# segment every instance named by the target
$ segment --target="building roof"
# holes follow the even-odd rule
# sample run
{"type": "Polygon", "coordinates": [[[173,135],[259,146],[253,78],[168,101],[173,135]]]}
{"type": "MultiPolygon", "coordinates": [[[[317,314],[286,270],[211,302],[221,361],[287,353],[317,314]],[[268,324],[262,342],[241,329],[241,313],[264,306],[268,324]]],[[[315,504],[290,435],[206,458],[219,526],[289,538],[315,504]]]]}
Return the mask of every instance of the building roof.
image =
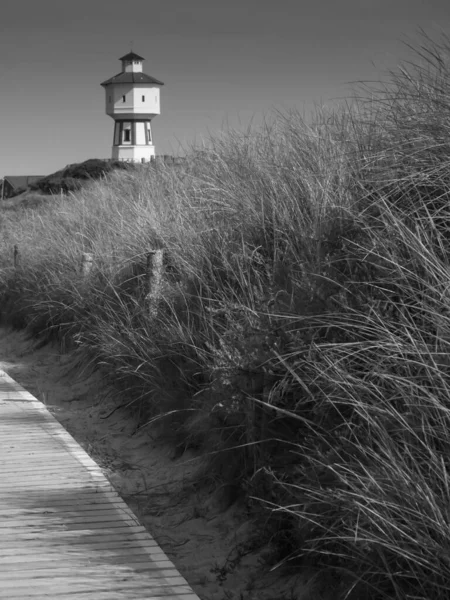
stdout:
{"type": "Polygon", "coordinates": [[[102,86],[106,86],[111,84],[120,83],[149,84],[165,85],[162,82],[150,76],[143,73],[122,72],[101,83],[102,86]]]}
{"type": "Polygon", "coordinates": [[[7,181],[14,189],[18,189],[23,187],[27,187],[30,184],[43,177],[42,175],[36,176],[31,176],[4,176],[4,181],[7,181]]]}
{"type": "Polygon", "coordinates": [[[131,52],[118,59],[122,61],[125,60],[137,60],[141,61],[145,60],[144,58],[140,56],[133,52],[131,52]]]}

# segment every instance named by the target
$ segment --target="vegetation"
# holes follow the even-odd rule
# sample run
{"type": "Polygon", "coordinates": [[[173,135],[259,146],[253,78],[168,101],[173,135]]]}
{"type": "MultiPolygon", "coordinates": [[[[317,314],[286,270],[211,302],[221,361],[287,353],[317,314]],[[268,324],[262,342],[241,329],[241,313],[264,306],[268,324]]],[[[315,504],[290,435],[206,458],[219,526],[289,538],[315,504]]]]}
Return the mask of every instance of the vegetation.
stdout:
{"type": "Polygon", "coordinates": [[[81,163],[71,164],[57,172],[41,178],[29,186],[31,191],[38,191],[44,194],[54,194],[71,192],[76,191],[87,181],[100,178],[113,171],[119,169],[132,169],[133,165],[119,161],[96,159],[89,159],[81,163]]]}
{"type": "Polygon", "coordinates": [[[433,42],[424,36],[416,65],[400,68],[382,90],[372,90],[370,102],[360,99],[347,108],[318,112],[310,126],[295,112],[274,115],[263,127],[242,133],[230,131],[211,140],[207,152],[193,152],[179,169],[164,165],[115,172],[49,204],[2,214],[1,308],[4,320],[39,334],[49,334],[88,350],[94,361],[107,367],[115,384],[142,414],[142,426],[159,427],[162,433],[175,432],[180,448],[197,447],[208,459],[208,476],[231,497],[243,497],[254,513],[265,519],[264,538],[271,548],[270,565],[314,565],[321,575],[335,578],[334,599],[448,599],[450,592],[450,357],[449,267],[450,39],[433,42]],[[156,319],[149,318],[145,305],[145,264],[148,248],[165,248],[164,292],[156,319]],[[95,264],[87,281],[78,274],[81,252],[92,252],[95,264]],[[20,247],[21,263],[15,270],[12,265],[12,245],[20,247]]]}

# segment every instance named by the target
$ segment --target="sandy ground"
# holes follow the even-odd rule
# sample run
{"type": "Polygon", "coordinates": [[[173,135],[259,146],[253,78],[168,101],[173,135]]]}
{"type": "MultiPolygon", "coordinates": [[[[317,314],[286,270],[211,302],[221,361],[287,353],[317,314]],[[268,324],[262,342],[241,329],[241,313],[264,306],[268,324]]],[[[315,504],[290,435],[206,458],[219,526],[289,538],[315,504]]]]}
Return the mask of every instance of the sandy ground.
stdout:
{"type": "Polygon", "coordinates": [[[173,447],[157,437],[149,428],[138,429],[134,418],[107,395],[101,373],[89,371],[78,353],[61,354],[56,345],[39,346],[35,341],[31,341],[21,332],[0,329],[0,367],[39,399],[102,468],[105,474],[134,511],[202,600],[308,600],[322,596],[307,592],[298,575],[282,576],[279,571],[271,572],[261,559],[264,549],[249,551],[249,541],[257,535],[246,511],[239,503],[229,506],[218,490],[202,487],[196,474],[202,465],[197,455],[186,453],[177,458],[173,447]]]}

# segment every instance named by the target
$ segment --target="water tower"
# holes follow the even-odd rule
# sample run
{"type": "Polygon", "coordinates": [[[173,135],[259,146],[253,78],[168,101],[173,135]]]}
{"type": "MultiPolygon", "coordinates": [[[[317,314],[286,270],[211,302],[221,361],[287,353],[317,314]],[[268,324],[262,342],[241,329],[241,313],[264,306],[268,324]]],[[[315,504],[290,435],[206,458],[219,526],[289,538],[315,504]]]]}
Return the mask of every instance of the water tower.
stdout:
{"type": "Polygon", "coordinates": [[[101,84],[105,88],[106,113],[114,119],[114,132],[112,152],[113,159],[135,162],[148,162],[155,157],[155,148],[152,137],[151,124],[153,117],[160,114],[160,89],[163,83],[152,77],[143,73],[142,61],[145,59],[131,51],[121,58],[122,66],[122,71],[101,84]]]}

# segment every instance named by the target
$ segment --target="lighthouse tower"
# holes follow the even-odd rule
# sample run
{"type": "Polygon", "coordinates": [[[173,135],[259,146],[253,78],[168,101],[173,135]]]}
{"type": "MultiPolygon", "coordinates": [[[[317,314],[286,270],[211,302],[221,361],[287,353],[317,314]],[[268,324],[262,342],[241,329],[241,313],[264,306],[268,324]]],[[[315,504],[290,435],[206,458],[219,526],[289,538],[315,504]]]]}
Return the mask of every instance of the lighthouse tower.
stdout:
{"type": "Polygon", "coordinates": [[[154,116],[160,114],[160,89],[163,83],[152,77],[143,73],[142,63],[145,59],[131,51],[121,58],[123,71],[100,84],[105,88],[106,113],[114,119],[114,133],[112,151],[112,159],[134,162],[148,162],[155,157],[155,147],[153,143],[151,127],[151,121],[154,116]]]}

